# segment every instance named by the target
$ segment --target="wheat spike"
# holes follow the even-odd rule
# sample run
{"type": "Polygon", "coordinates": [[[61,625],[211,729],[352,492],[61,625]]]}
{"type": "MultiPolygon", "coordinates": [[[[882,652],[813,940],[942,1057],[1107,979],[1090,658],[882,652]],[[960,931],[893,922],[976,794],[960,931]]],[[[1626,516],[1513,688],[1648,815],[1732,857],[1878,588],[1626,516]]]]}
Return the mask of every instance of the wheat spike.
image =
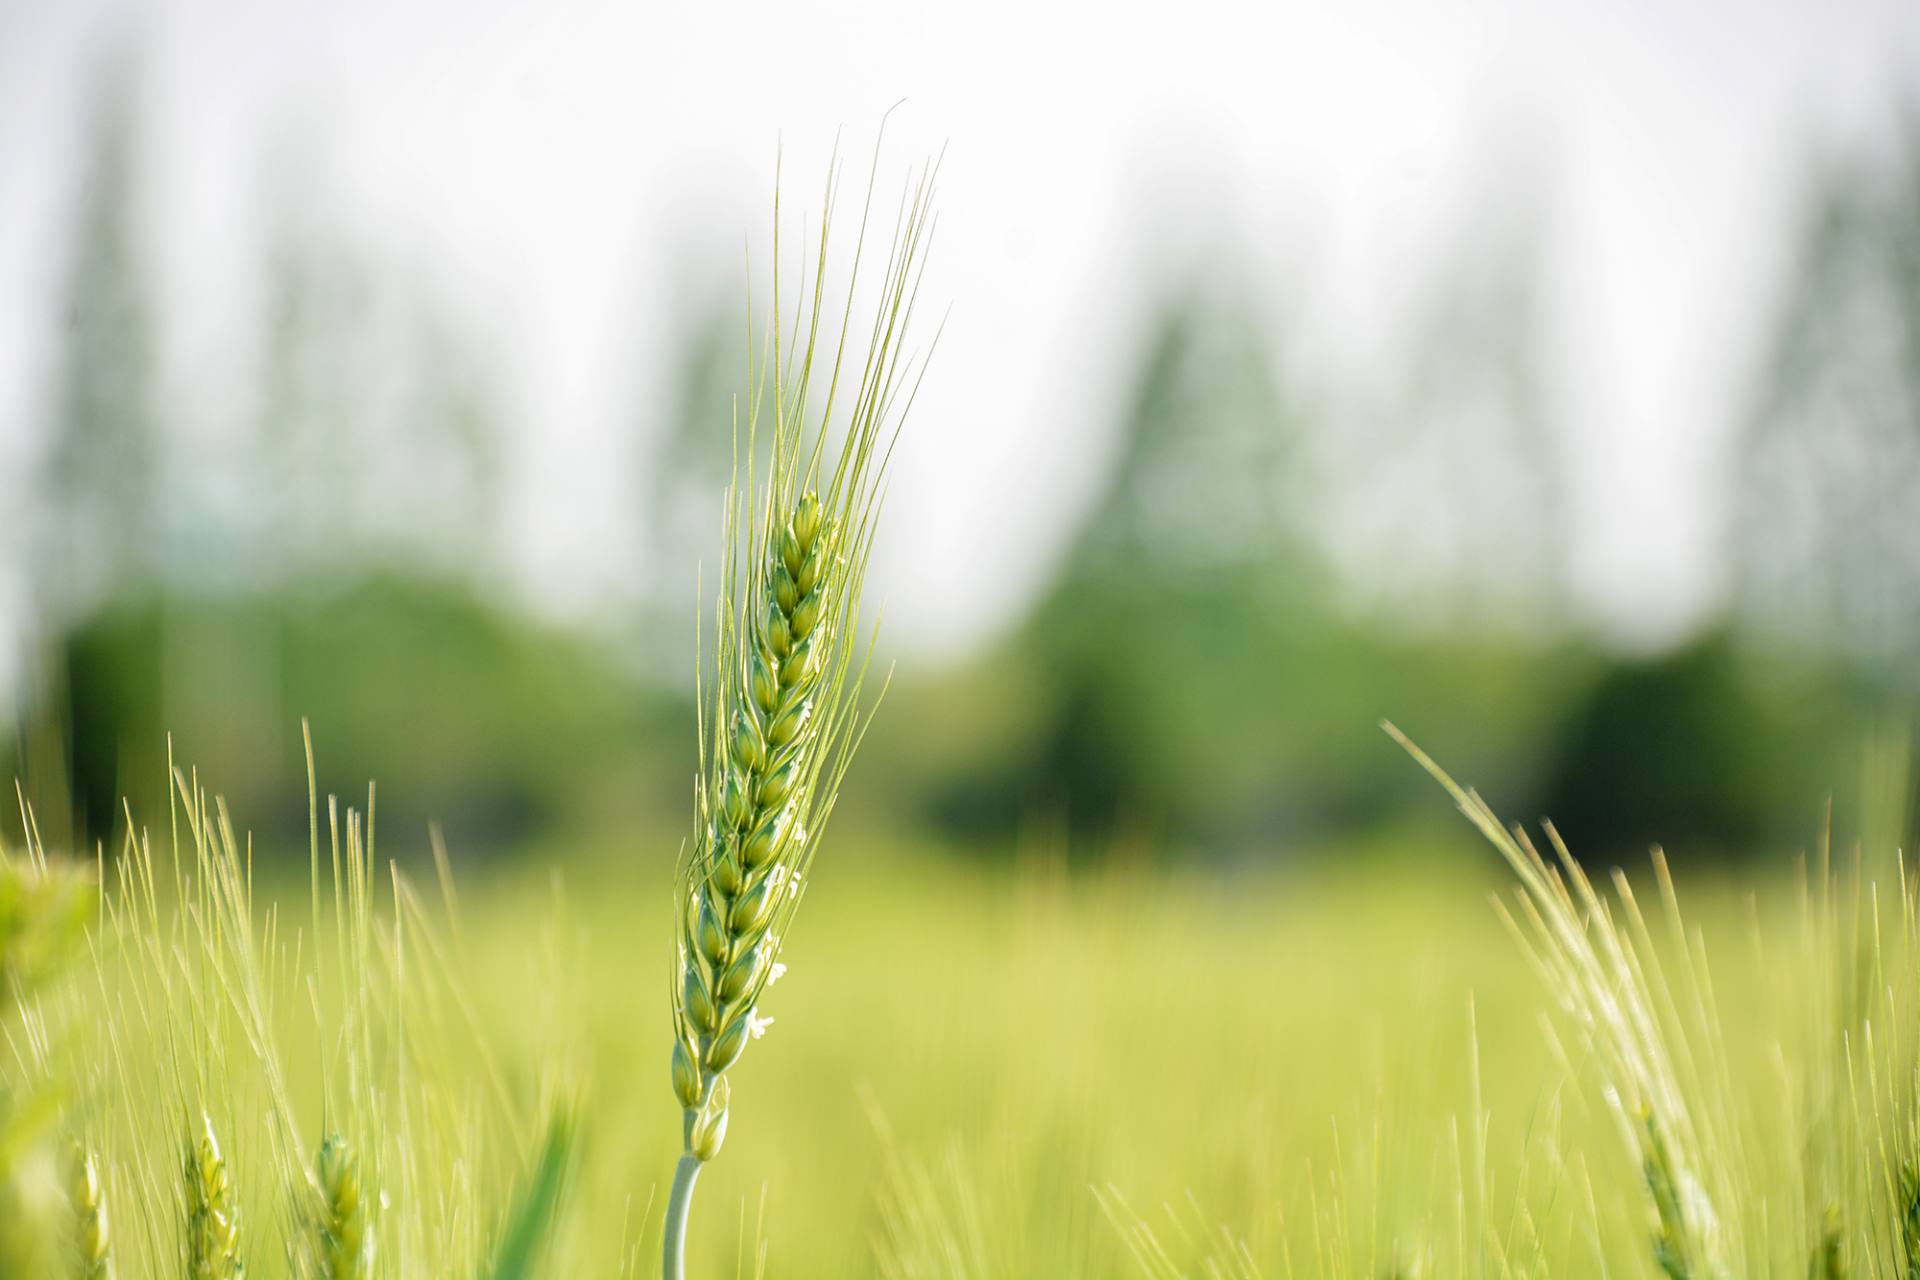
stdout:
{"type": "Polygon", "coordinates": [[[240,1256],[239,1214],[233,1182],[210,1118],[203,1113],[199,1134],[190,1138],[184,1169],[187,1200],[186,1273],[188,1280],[242,1280],[246,1271],[240,1256]]]}
{"type": "Polygon", "coordinates": [[[320,1213],[316,1230],[322,1280],[364,1280],[371,1275],[374,1244],[368,1221],[368,1207],[363,1188],[357,1155],[343,1136],[329,1135],[320,1148],[316,1169],[320,1195],[320,1213]]]}
{"type": "Polygon", "coordinates": [[[703,1160],[717,1153],[724,1132],[725,1093],[713,1087],[764,1027],[755,1010],[765,988],[777,977],[778,936],[772,928],[799,895],[813,843],[805,824],[818,786],[821,746],[838,710],[820,706],[835,691],[822,675],[839,639],[830,618],[849,586],[846,562],[837,555],[839,523],[823,516],[819,497],[809,490],[774,529],[760,593],[763,610],[749,637],[744,680],[730,702],[729,732],[716,756],[719,801],[708,814],[686,891],[672,1078],[703,1160]]]}
{"type": "MultiPolygon", "coordinates": [[[[1691,1022],[1683,1021],[1628,880],[1616,871],[1612,904],[1601,894],[1549,824],[1546,830],[1553,856],[1551,863],[1521,829],[1509,831],[1479,795],[1461,786],[1392,725],[1385,729],[1443,786],[1519,879],[1517,911],[1508,913],[1509,925],[1575,1025],[1590,1038],[1606,1081],[1605,1099],[1632,1151],[1638,1156],[1652,1220],[1652,1259],[1669,1280],[1724,1280],[1749,1273],[1741,1254],[1747,1236],[1724,1216],[1745,1208],[1727,1190],[1729,1136],[1693,1104],[1707,1092],[1701,1081],[1710,1070],[1715,1028],[1709,999],[1687,951],[1680,954],[1691,1022]]],[[[1654,867],[1670,922],[1678,922],[1678,905],[1664,858],[1655,850],[1654,867]]]]}
{"type": "Polygon", "coordinates": [[[699,1167],[717,1155],[726,1137],[731,1091],[725,1075],[772,1021],[759,1013],[763,995],[782,974],[781,947],[861,729],[860,599],[892,437],[917,388],[919,374],[903,349],[930,222],[931,165],[903,201],[858,376],[842,389],[842,358],[852,333],[858,254],[837,336],[822,316],[828,237],[838,173],[831,172],[817,254],[794,309],[798,331],[782,336],[778,200],[776,196],[773,319],[746,407],[744,446],[727,503],[725,573],[718,615],[710,705],[705,708],[695,836],[678,878],[671,1082],[683,1112],[684,1151],[668,1206],[664,1274],[679,1277],[687,1207],[699,1167]],[[812,403],[815,352],[832,352],[822,404],[812,403]],[[769,415],[771,441],[760,443],[761,421],[769,415]]]}
{"type": "Polygon", "coordinates": [[[76,1218],[76,1231],[74,1239],[77,1273],[81,1280],[111,1280],[113,1273],[111,1262],[111,1231],[104,1191],[97,1160],[92,1153],[76,1147],[72,1164],[70,1194],[76,1218]]]}

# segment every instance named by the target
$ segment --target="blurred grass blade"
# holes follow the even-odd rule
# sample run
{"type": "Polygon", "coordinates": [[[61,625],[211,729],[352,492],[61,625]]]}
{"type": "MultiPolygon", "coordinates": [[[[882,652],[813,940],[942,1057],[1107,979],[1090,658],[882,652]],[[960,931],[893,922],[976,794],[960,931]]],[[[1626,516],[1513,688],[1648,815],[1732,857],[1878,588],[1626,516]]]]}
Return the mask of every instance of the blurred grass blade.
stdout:
{"type": "Polygon", "coordinates": [[[571,1162],[574,1137],[574,1120],[563,1110],[551,1118],[536,1169],[514,1209],[488,1275],[491,1280],[529,1280],[536,1275],[535,1258],[557,1216],[566,1174],[571,1162]]]}

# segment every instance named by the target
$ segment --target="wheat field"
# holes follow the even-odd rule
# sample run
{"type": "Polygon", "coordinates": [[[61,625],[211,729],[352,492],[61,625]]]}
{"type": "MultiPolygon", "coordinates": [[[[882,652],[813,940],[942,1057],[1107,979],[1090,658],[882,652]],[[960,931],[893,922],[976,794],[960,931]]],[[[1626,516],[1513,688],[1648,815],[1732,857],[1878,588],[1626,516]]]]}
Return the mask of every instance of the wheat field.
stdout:
{"type": "MultiPolygon", "coordinates": [[[[1615,1123],[1616,1055],[1581,1030],[1576,1001],[1527,961],[1526,908],[1497,854],[1443,828],[1384,849],[1328,851],[1294,874],[1166,872],[1146,862],[1072,871],[1038,834],[996,865],[959,859],[852,827],[819,872],[779,995],[780,1030],[735,1069],[736,1131],[709,1170],[688,1246],[689,1273],[846,1276],[1771,1275],[1802,1271],[1835,1229],[1833,1275],[1905,1275],[1897,1162],[1912,1150],[1912,983],[1898,876],[1865,891],[1851,873],[1686,879],[1676,890],[1692,935],[1669,938],[1651,866],[1635,877],[1650,925],[1646,954],[1672,974],[1710,964],[1711,982],[1674,979],[1655,1018],[1675,1071],[1701,1185],[1741,1197],[1715,1212],[1732,1262],[1669,1267],[1647,1163],[1615,1123]],[[1714,1006],[1697,1019],[1692,993],[1710,987],[1714,1006]]],[[[450,873],[419,841],[370,850],[344,805],[320,805],[318,860],[255,853],[182,783],[177,857],[164,823],[119,862],[87,935],[9,1018],[13,1178],[8,1247],[43,1249],[21,1274],[83,1275],[59,1242],[81,1225],[54,1185],[70,1142],[94,1152],[110,1215],[115,1275],[176,1275],[195,1207],[178,1182],[181,1149],[206,1125],[221,1135],[245,1275],[504,1275],[557,1121],[570,1134],[552,1204],[539,1211],[524,1274],[651,1274],[680,1123],[665,1077],[671,848],[540,851],[513,872],[450,873]],[[361,1271],[322,1270],[309,1254],[323,1143],[336,1136],[355,1148],[369,1244],[361,1271]]],[[[8,864],[35,880],[38,853],[15,846],[8,864]]]]}

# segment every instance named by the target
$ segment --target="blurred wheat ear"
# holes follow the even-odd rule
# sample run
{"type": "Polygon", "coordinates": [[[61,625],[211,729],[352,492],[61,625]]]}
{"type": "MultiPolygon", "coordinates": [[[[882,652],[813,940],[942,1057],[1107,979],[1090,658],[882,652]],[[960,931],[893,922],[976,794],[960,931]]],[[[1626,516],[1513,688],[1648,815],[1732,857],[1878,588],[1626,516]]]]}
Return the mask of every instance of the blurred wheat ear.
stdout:
{"type": "MultiPolygon", "coordinates": [[[[1442,786],[1518,877],[1517,913],[1502,906],[1508,925],[1596,1060],[1604,1079],[1603,1099],[1641,1170],[1651,1229],[1651,1259],[1668,1280],[1726,1280],[1754,1273],[1747,1255],[1753,1239],[1741,1215],[1757,1197],[1745,1194],[1738,1130],[1724,1089],[1723,1042],[1703,959],[1684,932],[1671,874],[1659,849],[1654,851],[1654,870],[1679,956],[1678,975],[1670,981],[1629,881],[1616,870],[1612,901],[1602,895],[1550,825],[1545,828],[1554,857],[1549,861],[1521,829],[1508,830],[1481,796],[1457,783],[1392,724],[1382,726],[1442,786]]],[[[1568,1062],[1582,1055],[1562,1052],[1568,1062]]]]}
{"type": "Polygon", "coordinates": [[[879,160],[876,146],[840,314],[828,314],[830,232],[840,180],[838,157],[830,167],[817,243],[804,255],[796,297],[783,299],[780,201],[776,192],[770,314],[758,358],[749,357],[748,390],[735,416],[735,476],[727,494],[722,586],[716,612],[709,687],[703,691],[696,829],[677,881],[671,1083],[683,1113],[683,1147],[666,1213],[662,1271],[669,1280],[682,1276],[688,1210],[700,1167],[719,1153],[728,1128],[730,1089],[726,1074],[772,1021],[759,1013],[764,992],[781,976],[780,948],[864,725],[861,694],[868,650],[860,643],[860,602],[890,450],[926,367],[907,345],[928,237],[935,163],[924,165],[902,196],[878,290],[868,289],[871,311],[856,315],[879,160]],[[866,350],[849,349],[866,332],[866,350]]]}
{"type": "Polygon", "coordinates": [[[239,1215],[233,1180],[210,1117],[203,1115],[197,1132],[189,1133],[184,1168],[186,1199],[186,1274],[190,1280],[242,1280],[246,1271],[242,1260],[239,1215]]]}
{"type": "Polygon", "coordinates": [[[92,1153],[76,1145],[72,1159],[70,1193],[75,1219],[74,1249],[76,1272],[81,1280],[111,1280],[113,1273],[111,1261],[111,1234],[107,1207],[97,1159],[92,1153]]]}
{"type": "Polygon", "coordinates": [[[315,1228],[322,1280],[365,1280],[372,1272],[374,1237],[369,1229],[368,1206],[357,1155],[344,1137],[336,1134],[325,1139],[319,1152],[316,1172],[320,1197],[320,1214],[315,1228]]]}

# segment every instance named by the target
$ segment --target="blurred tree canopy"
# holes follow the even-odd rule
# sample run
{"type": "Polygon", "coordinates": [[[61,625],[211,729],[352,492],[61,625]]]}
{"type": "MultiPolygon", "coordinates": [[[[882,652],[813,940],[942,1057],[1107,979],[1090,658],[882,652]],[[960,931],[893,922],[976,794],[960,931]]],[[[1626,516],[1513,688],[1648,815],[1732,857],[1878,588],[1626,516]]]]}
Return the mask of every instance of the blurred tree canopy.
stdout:
{"type": "Polygon", "coordinates": [[[1841,658],[1869,685],[1909,703],[1920,694],[1920,540],[1911,508],[1920,487],[1920,121],[1915,121],[1896,153],[1828,165],[1816,189],[1769,368],[1762,381],[1742,465],[1737,531],[1739,617],[1765,642],[1841,658]]]}
{"type": "Polygon", "coordinates": [[[285,203],[268,252],[258,410],[250,435],[208,459],[163,427],[155,391],[155,324],[138,246],[137,149],[123,69],[114,68],[98,101],[68,288],[64,375],[36,492],[45,533],[32,560],[41,622],[13,764],[56,844],[108,838],[128,797],[146,814],[164,809],[169,739],[179,762],[197,764],[246,813],[278,816],[290,838],[305,830],[300,719],[312,718],[325,777],[331,760],[383,784],[382,813],[415,838],[437,817],[472,850],[502,847],[577,818],[620,770],[622,792],[644,791],[647,717],[666,713],[599,641],[533,619],[487,585],[499,565],[500,475],[492,395],[462,338],[434,309],[381,283],[349,247],[297,219],[297,202],[285,203]],[[209,500],[214,469],[235,501],[209,500]]]}
{"type": "Polygon", "coordinates": [[[736,301],[708,292],[688,308],[698,313],[676,354],[673,384],[661,414],[640,434],[646,453],[637,533],[642,547],[643,661],[653,670],[670,672],[674,680],[691,679],[696,620],[706,625],[705,602],[696,599],[696,585],[710,594],[716,587],[722,541],[722,500],[734,471],[735,395],[742,392],[747,370],[748,337],[738,317],[736,301]]]}
{"type": "MultiPolygon", "coordinates": [[[[1001,644],[956,668],[906,673],[859,769],[882,816],[973,846],[1007,848],[1034,822],[1089,855],[1135,840],[1179,857],[1266,858],[1361,837],[1437,810],[1430,786],[1376,727],[1390,717],[1510,813],[1554,816],[1582,854],[1612,860],[1659,838],[1687,848],[1741,853],[1805,836],[1819,788],[1852,773],[1846,750],[1867,713],[1909,715],[1920,685],[1920,542],[1905,500],[1920,487],[1920,129],[1899,154],[1826,167],[1738,464],[1728,615],[1669,653],[1621,654],[1571,618],[1555,399],[1543,369],[1539,226],[1525,211],[1474,218],[1416,315],[1408,345],[1357,393],[1308,376],[1293,315],[1283,326],[1229,269],[1176,280],[1146,311],[1111,462],[1047,589],[1001,644]]],[[[161,411],[154,305],[141,259],[138,139],[124,68],[114,68],[95,106],[62,320],[63,356],[30,507],[38,637],[13,758],[55,842],[108,836],[125,794],[151,805],[162,794],[168,735],[249,813],[304,823],[297,725],[311,716],[322,758],[381,780],[383,825],[415,831],[438,816],[463,848],[509,847],[566,827],[624,828],[635,811],[683,813],[690,766],[694,565],[713,563],[747,340],[733,302],[700,292],[677,336],[671,392],[643,410],[634,517],[636,580],[601,633],[539,620],[501,584],[506,469],[491,366],[448,312],[325,229],[302,198],[281,200],[267,239],[256,394],[237,438],[212,447],[161,411]]]]}
{"type": "Polygon", "coordinates": [[[155,338],[152,305],[138,260],[140,211],[135,195],[136,148],[129,83],[116,64],[94,106],[87,139],[87,156],[77,210],[77,249],[68,280],[55,434],[45,463],[42,535],[37,551],[39,608],[70,617],[126,583],[145,581],[154,570],[162,517],[162,443],[155,398],[155,338]]]}
{"type": "Polygon", "coordinates": [[[1348,543],[1365,559],[1349,576],[1367,583],[1365,607],[1395,627],[1549,636],[1568,627],[1566,488],[1555,446],[1555,405],[1540,359],[1547,335],[1540,262],[1541,231],[1534,199],[1517,197],[1476,213],[1442,259],[1417,315],[1398,377],[1382,378],[1381,406],[1359,430],[1343,422],[1328,433],[1342,438],[1330,552],[1348,543]]]}
{"type": "Polygon", "coordinates": [[[1523,748],[1555,712],[1556,658],[1505,637],[1408,636],[1342,613],[1312,518],[1325,510],[1325,476],[1311,446],[1325,422],[1274,363],[1275,339],[1248,301],[1197,283],[1175,294],[1152,319],[1116,466],[1052,588],[997,662],[1031,671],[1015,680],[1039,702],[1024,741],[989,748],[934,800],[936,812],[962,830],[1005,825],[1026,812],[1056,812],[1078,848],[1098,849],[1118,830],[1144,826],[1178,849],[1242,854],[1383,821],[1420,785],[1377,725],[1388,715],[1447,735],[1451,757],[1509,781],[1530,776],[1523,748]]]}
{"type": "Polygon", "coordinates": [[[458,582],[412,574],[374,574],[332,589],[293,588],[202,599],[155,595],[119,602],[69,631],[63,643],[65,713],[70,727],[71,791],[82,830],[98,838],[116,828],[121,798],[132,796],[144,814],[163,810],[168,744],[266,829],[303,844],[306,813],[300,719],[311,717],[324,784],[351,795],[377,779],[382,829],[403,833],[399,847],[418,849],[429,822],[440,821],[463,853],[493,853],[578,821],[583,807],[613,788],[632,798],[655,763],[646,756],[648,716],[658,714],[658,699],[630,684],[590,639],[536,623],[458,582]]]}

